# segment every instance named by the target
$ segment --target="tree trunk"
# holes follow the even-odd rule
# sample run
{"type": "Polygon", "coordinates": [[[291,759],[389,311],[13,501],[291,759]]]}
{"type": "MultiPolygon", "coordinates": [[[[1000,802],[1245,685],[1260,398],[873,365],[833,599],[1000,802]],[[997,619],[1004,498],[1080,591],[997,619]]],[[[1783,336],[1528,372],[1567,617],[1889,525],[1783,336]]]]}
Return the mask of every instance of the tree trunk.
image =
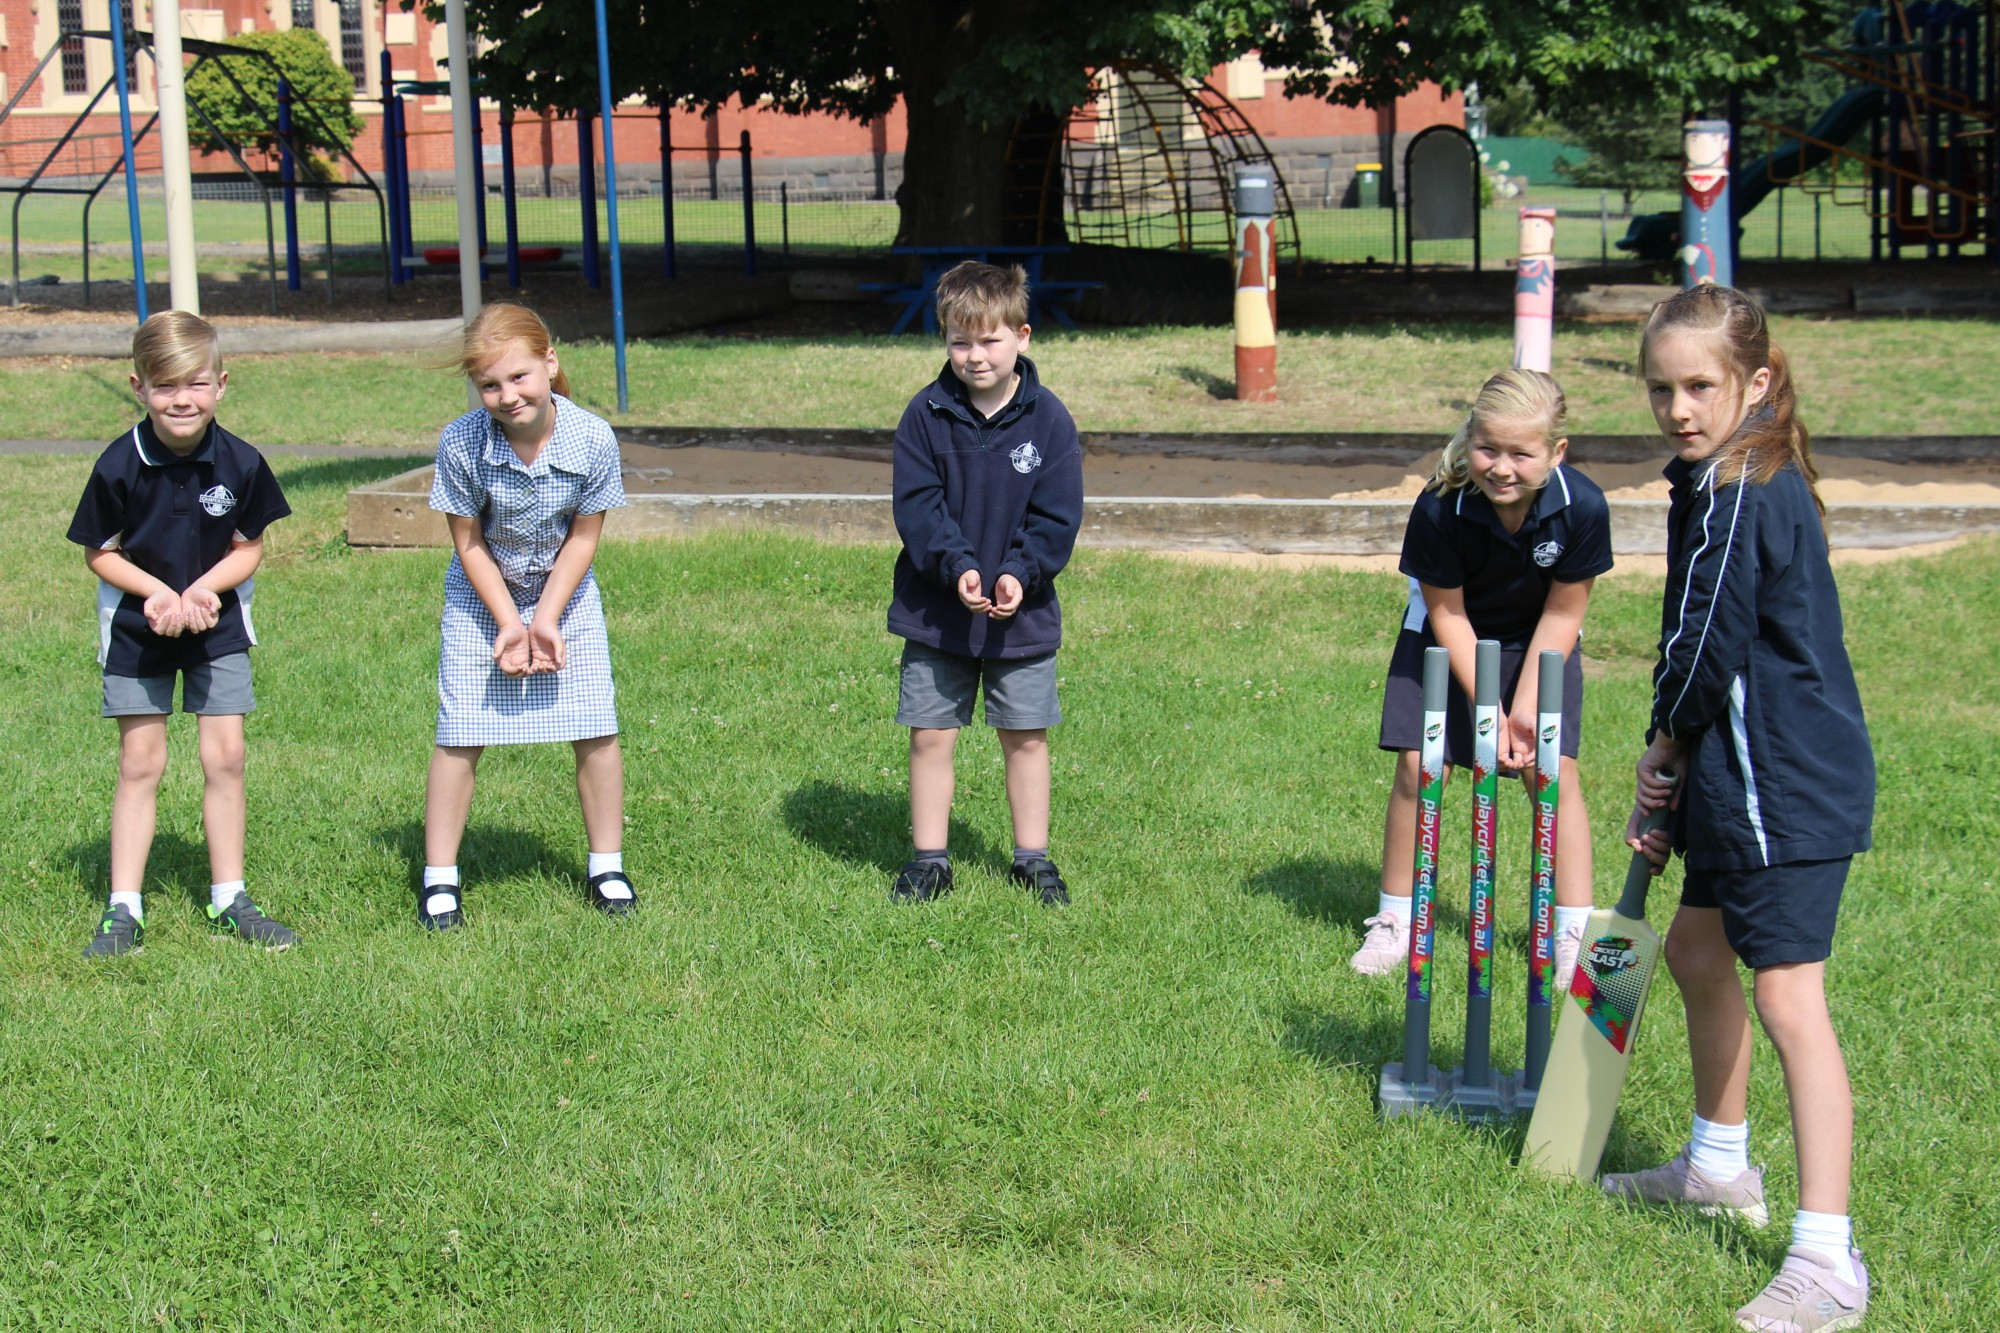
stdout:
{"type": "Polygon", "coordinates": [[[1006,121],[984,122],[972,117],[960,99],[941,100],[940,95],[954,71],[972,67],[980,58],[988,32],[1024,21],[1024,3],[1000,7],[957,0],[888,0],[881,12],[896,53],[896,72],[903,86],[907,125],[903,180],[896,193],[900,216],[897,245],[989,245],[1001,243],[1009,126],[1006,121]]]}

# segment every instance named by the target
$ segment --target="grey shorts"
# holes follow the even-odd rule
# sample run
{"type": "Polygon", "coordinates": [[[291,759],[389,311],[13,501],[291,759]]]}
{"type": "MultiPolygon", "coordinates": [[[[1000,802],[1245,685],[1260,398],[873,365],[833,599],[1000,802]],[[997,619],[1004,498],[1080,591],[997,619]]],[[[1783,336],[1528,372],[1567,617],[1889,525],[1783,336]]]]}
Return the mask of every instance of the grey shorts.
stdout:
{"type": "Polygon", "coordinates": [[[151,677],[103,676],[103,718],[172,714],[176,679],[183,679],[182,712],[199,715],[242,715],[255,710],[249,653],[239,652],[177,671],[151,677]]]}
{"type": "Polygon", "coordinates": [[[897,725],[930,729],[960,728],[972,723],[976,696],[984,683],[986,724],[997,729],[1032,730],[1054,726],[1062,720],[1057,695],[1056,652],[1026,659],[982,659],[951,653],[913,642],[906,642],[901,661],[897,725]]]}

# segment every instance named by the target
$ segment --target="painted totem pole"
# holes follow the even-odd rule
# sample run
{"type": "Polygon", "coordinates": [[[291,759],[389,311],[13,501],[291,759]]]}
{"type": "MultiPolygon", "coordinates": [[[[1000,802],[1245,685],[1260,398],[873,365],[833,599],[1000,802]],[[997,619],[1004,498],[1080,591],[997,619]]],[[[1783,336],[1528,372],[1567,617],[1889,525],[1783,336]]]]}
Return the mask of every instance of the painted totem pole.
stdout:
{"type": "Polygon", "coordinates": [[[1269,175],[1245,172],[1236,181],[1236,250],[1237,268],[1234,313],[1235,355],[1235,396],[1238,401],[1276,401],[1275,313],[1276,309],[1275,191],[1269,175]]]}
{"type": "Polygon", "coordinates": [[[1550,372],[1552,363],[1552,329],[1555,298],[1555,273],[1554,236],[1556,216],[1555,208],[1522,208],[1519,212],[1519,245],[1516,271],[1514,367],[1550,372]]]}
{"type": "Polygon", "coordinates": [[[1678,256],[1683,288],[1711,282],[1723,286],[1733,285],[1734,233],[1730,193],[1730,134],[1727,120],[1691,120],[1684,124],[1683,197],[1681,219],[1681,245],[1678,256]]]}

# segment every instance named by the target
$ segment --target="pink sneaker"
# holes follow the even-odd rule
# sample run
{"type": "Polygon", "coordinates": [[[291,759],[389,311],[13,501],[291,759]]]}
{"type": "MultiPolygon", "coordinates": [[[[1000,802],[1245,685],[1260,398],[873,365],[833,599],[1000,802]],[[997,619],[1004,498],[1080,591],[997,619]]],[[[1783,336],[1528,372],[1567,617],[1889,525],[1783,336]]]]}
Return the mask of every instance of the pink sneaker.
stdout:
{"type": "Polygon", "coordinates": [[[1859,1281],[1850,1284],[1835,1273],[1833,1265],[1816,1253],[1797,1247],[1789,1249],[1782,1268],[1757,1297],[1736,1312],[1737,1326],[1749,1333],[1820,1333],[1857,1328],[1862,1324],[1868,1301],[1869,1279],[1858,1250],[1849,1251],[1859,1281]]]}
{"type": "Polygon", "coordinates": [[[1762,1168],[1752,1167],[1729,1182],[1715,1181],[1693,1164],[1685,1149],[1676,1158],[1660,1166],[1637,1172],[1605,1174],[1599,1182],[1605,1193],[1637,1205],[1651,1207],[1691,1207],[1706,1215],[1738,1219],[1759,1230],[1770,1223],[1764,1196],[1762,1168]]]}
{"type": "Polygon", "coordinates": [[[1360,946],[1350,959],[1351,967],[1360,974],[1375,976],[1390,975],[1407,966],[1409,946],[1409,921],[1390,912],[1368,917],[1363,923],[1368,929],[1360,946]]]}

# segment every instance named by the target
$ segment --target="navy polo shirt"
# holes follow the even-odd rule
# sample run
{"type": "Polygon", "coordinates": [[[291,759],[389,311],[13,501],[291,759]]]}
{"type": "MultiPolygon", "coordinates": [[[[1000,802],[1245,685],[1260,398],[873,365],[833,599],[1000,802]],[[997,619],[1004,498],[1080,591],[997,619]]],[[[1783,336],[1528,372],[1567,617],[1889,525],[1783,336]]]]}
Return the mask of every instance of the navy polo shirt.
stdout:
{"type": "MultiPolygon", "coordinates": [[[[90,549],[113,549],[178,592],[184,591],[227,555],[234,541],[259,538],[270,523],[291,513],[276,479],[260,453],[213,421],[200,445],[184,455],[162,445],[147,419],[112,443],[97,460],[68,532],[68,539],[90,549]]],[[[152,633],[143,612],[144,599],[102,584],[99,597],[101,619],[108,620],[102,640],[104,669],[107,675],[142,677],[162,675],[246,650],[255,641],[246,609],[252,585],[221,592],[218,624],[203,633],[167,638],[152,633]]]]}
{"type": "MultiPolygon", "coordinates": [[[[1613,568],[1608,505],[1599,486],[1565,466],[1554,469],[1517,532],[1508,533],[1487,497],[1473,485],[1442,494],[1426,490],[1414,504],[1407,526],[1399,569],[1407,576],[1435,588],[1462,588],[1467,615],[1477,633],[1512,648],[1526,648],[1542,615],[1551,582],[1578,583],[1613,568]]],[[[1405,628],[1422,631],[1428,617],[1419,592],[1413,587],[1405,628]]]]}

